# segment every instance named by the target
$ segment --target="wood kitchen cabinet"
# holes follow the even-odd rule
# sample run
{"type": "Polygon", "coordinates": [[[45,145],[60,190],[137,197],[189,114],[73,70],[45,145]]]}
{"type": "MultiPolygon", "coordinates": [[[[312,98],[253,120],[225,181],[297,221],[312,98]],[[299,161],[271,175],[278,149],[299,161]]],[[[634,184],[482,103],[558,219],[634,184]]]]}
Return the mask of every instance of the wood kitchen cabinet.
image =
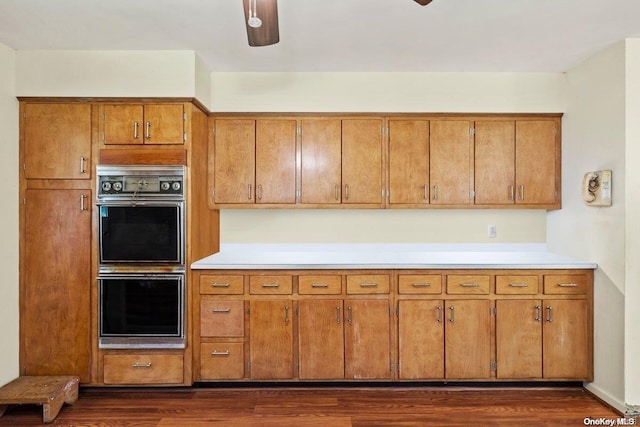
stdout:
{"type": "Polygon", "coordinates": [[[559,208],[560,204],[559,192],[560,174],[560,152],[559,135],[560,129],[559,120],[517,120],[516,125],[516,204],[531,205],[545,205],[552,207],[559,208]]]}
{"type": "Polygon", "coordinates": [[[110,104],[102,105],[100,113],[102,134],[101,138],[104,145],[130,145],[153,144],[183,144],[186,140],[186,134],[185,127],[186,117],[184,105],[179,103],[157,104],[110,104]]]}
{"type": "Polygon", "coordinates": [[[445,303],[441,300],[399,300],[398,305],[398,365],[399,379],[410,380],[443,379],[445,375],[444,368],[445,364],[444,331],[443,312],[445,303]]]}
{"type": "Polygon", "coordinates": [[[294,378],[293,363],[293,304],[291,299],[277,299],[275,300],[253,300],[250,304],[250,375],[251,379],[266,380],[289,379],[294,378]]]}
{"type": "Polygon", "coordinates": [[[298,302],[299,378],[304,380],[343,379],[345,375],[344,314],[343,300],[323,299],[305,299],[298,302]]]}
{"type": "Polygon", "coordinates": [[[406,207],[415,205],[419,207],[429,204],[430,192],[429,178],[430,172],[429,120],[409,120],[393,119],[388,121],[389,135],[389,205],[406,207]]]}
{"type": "Polygon", "coordinates": [[[87,180],[91,179],[92,161],[92,128],[91,105],[79,103],[21,103],[22,168],[26,179],[78,179],[87,180]]]}
{"type": "Polygon", "coordinates": [[[490,312],[492,303],[488,300],[446,300],[445,305],[446,322],[445,331],[445,379],[485,379],[491,377],[491,319],[490,312]]]}
{"type": "Polygon", "coordinates": [[[91,314],[90,291],[92,282],[91,271],[91,191],[71,189],[26,189],[24,197],[24,237],[21,241],[22,251],[20,271],[23,278],[20,293],[20,339],[21,375],[77,375],[84,384],[90,380],[91,330],[91,314]]]}
{"type": "Polygon", "coordinates": [[[214,168],[212,183],[213,203],[217,205],[222,204],[296,204],[296,132],[297,126],[295,120],[262,119],[258,120],[246,119],[218,119],[214,121],[215,137],[213,154],[214,168]]]}
{"type": "Polygon", "coordinates": [[[342,167],[341,163],[342,149],[342,123],[340,119],[302,119],[301,127],[301,203],[312,205],[340,204],[342,199],[342,179],[341,175],[342,167]]]}

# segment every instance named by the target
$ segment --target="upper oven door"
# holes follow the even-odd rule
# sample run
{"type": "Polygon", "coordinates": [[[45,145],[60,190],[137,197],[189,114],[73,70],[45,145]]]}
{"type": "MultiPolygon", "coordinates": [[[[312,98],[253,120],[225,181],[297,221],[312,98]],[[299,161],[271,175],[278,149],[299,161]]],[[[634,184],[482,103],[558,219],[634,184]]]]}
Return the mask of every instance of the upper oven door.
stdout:
{"type": "Polygon", "coordinates": [[[99,256],[101,265],[110,265],[123,263],[128,264],[140,263],[184,266],[184,202],[155,202],[131,201],[129,202],[99,202],[99,256]]]}

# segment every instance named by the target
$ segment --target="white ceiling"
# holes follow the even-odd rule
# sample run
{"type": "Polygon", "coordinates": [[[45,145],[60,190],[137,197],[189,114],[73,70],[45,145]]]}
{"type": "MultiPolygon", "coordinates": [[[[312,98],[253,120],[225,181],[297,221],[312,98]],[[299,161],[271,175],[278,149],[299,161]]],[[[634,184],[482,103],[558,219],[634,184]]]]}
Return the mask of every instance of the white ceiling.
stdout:
{"type": "Polygon", "coordinates": [[[435,0],[425,8],[410,0],[278,0],[280,43],[264,47],[248,47],[241,0],[0,0],[0,42],[14,49],[167,50],[193,50],[199,54],[211,71],[331,71],[520,72],[561,72],[567,70],[607,45],[628,37],[640,36],[640,0],[435,0]]]}

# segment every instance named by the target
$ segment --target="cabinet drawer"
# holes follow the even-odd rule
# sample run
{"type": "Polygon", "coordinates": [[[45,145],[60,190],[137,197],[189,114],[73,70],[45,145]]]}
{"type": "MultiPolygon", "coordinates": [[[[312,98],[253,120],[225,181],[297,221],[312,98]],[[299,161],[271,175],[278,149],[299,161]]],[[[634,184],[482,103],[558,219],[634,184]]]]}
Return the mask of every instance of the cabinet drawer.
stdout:
{"type": "Polygon", "coordinates": [[[347,275],[347,294],[388,294],[390,290],[390,280],[388,275],[381,274],[379,275],[347,275]]]}
{"type": "Polygon", "coordinates": [[[266,275],[262,276],[250,276],[250,294],[264,295],[281,294],[292,294],[292,276],[288,275],[266,275]]]}
{"type": "Polygon", "coordinates": [[[342,281],[340,275],[310,275],[308,276],[299,276],[299,288],[298,293],[302,295],[313,294],[326,294],[336,295],[342,293],[342,281]]]}
{"type": "Polygon", "coordinates": [[[202,275],[200,278],[200,294],[243,294],[244,291],[243,286],[243,275],[202,275]]]}
{"type": "Polygon", "coordinates": [[[183,383],[183,354],[177,354],[106,354],[103,361],[104,379],[104,384],[179,384],[183,383]]]}
{"type": "Polygon", "coordinates": [[[232,343],[201,343],[200,366],[200,375],[202,380],[239,379],[244,378],[244,344],[240,342],[232,343]]]}
{"type": "Polygon", "coordinates": [[[537,294],[539,290],[538,276],[532,275],[506,275],[504,276],[496,276],[496,294],[537,294]]]}
{"type": "Polygon", "coordinates": [[[544,275],[544,294],[586,294],[590,288],[588,279],[586,274],[563,274],[559,275],[544,275]]]}
{"type": "Polygon", "coordinates": [[[403,275],[399,275],[398,294],[440,294],[442,290],[442,275],[403,275]]]}
{"type": "Polygon", "coordinates": [[[450,294],[483,294],[481,295],[489,294],[490,280],[490,275],[447,275],[447,293],[450,294]]]}
{"type": "Polygon", "coordinates": [[[244,335],[244,301],[224,300],[211,300],[207,299],[200,302],[200,335],[206,337],[240,337],[244,335]]]}

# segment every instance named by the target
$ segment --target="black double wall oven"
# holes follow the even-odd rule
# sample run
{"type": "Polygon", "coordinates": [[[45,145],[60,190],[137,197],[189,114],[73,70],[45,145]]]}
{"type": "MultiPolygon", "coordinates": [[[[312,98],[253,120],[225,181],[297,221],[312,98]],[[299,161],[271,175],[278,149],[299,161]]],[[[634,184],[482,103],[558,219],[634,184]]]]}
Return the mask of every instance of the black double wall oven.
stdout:
{"type": "Polygon", "coordinates": [[[185,348],[185,187],[183,166],[101,166],[97,166],[97,205],[99,213],[98,251],[99,255],[99,348],[185,348]]]}

